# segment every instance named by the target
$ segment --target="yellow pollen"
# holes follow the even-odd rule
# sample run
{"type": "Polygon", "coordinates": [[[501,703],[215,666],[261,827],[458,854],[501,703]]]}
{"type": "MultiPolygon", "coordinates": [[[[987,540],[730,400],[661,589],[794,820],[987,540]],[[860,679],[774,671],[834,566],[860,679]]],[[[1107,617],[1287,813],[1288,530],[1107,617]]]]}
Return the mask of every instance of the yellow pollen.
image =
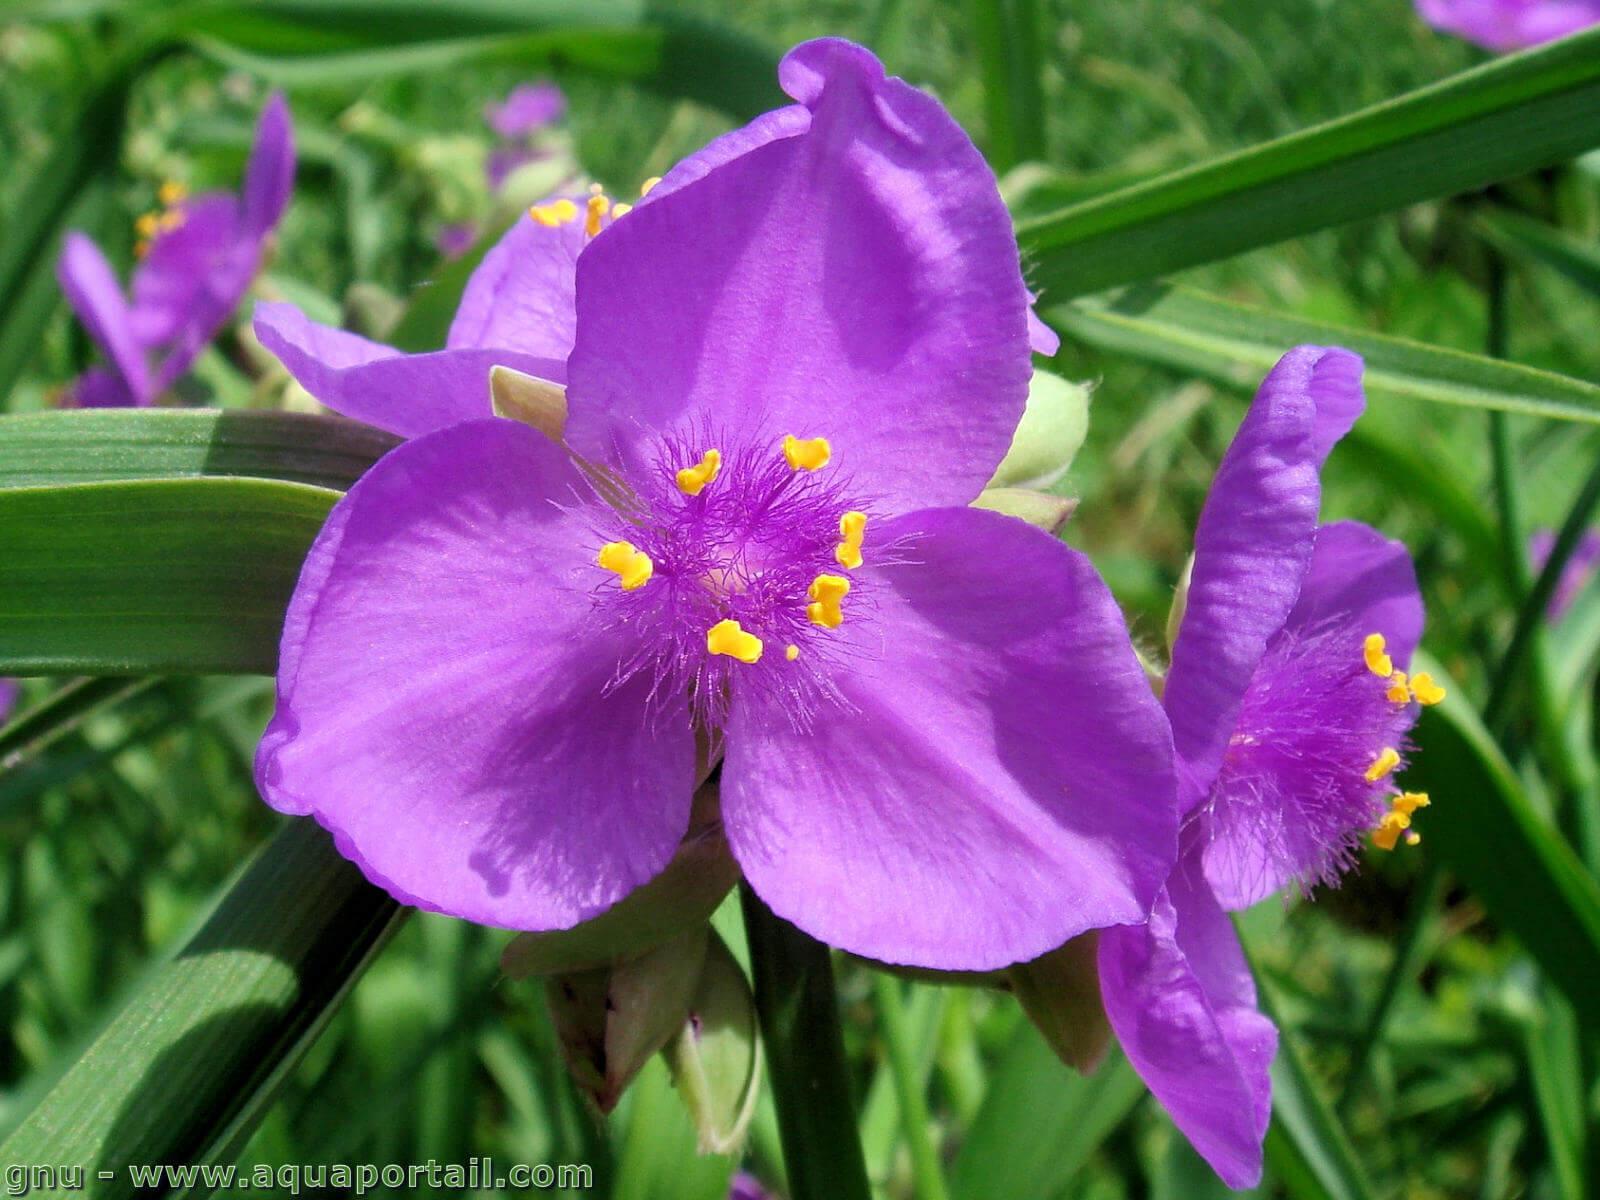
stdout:
{"type": "Polygon", "coordinates": [[[578,207],[570,200],[564,198],[544,204],[531,206],[528,211],[529,215],[537,224],[547,227],[555,227],[569,223],[578,217],[578,207]]]}
{"type": "Polygon", "coordinates": [[[614,221],[622,217],[632,210],[632,205],[625,202],[619,202],[612,207],[612,217],[614,221]]]}
{"type": "Polygon", "coordinates": [[[1365,778],[1367,782],[1376,782],[1386,777],[1399,765],[1400,757],[1397,751],[1392,747],[1385,747],[1365,772],[1365,778]]]}
{"type": "Polygon", "coordinates": [[[150,238],[160,229],[162,217],[159,213],[152,212],[143,214],[135,220],[135,231],[142,238],[150,238]]]}
{"type": "Polygon", "coordinates": [[[1391,811],[1384,815],[1379,824],[1372,834],[1372,840],[1378,848],[1388,851],[1394,850],[1401,834],[1409,828],[1410,818],[1408,814],[1397,811],[1391,811]]]}
{"type": "Polygon", "coordinates": [[[799,657],[800,649],[798,645],[794,644],[788,644],[785,649],[785,658],[789,661],[794,661],[799,657]]]}
{"type": "Polygon", "coordinates": [[[1418,809],[1430,806],[1431,802],[1427,793],[1403,792],[1392,801],[1392,808],[1409,816],[1418,809]]]}
{"type": "Polygon", "coordinates": [[[1430,673],[1420,672],[1413,677],[1410,682],[1413,698],[1420,704],[1427,706],[1435,705],[1446,698],[1446,689],[1436,684],[1430,673]]]}
{"type": "Polygon", "coordinates": [[[661,176],[652,176],[643,181],[640,186],[639,194],[641,198],[648,195],[650,192],[661,180],[661,176]]]}
{"type": "Polygon", "coordinates": [[[1363,653],[1365,664],[1373,674],[1386,678],[1392,675],[1394,668],[1391,657],[1385,652],[1386,640],[1381,633],[1371,633],[1365,638],[1363,653]]]}
{"type": "Polygon", "coordinates": [[[712,626],[707,633],[707,649],[709,653],[733,657],[746,664],[754,664],[760,659],[764,645],[760,638],[743,630],[738,620],[724,619],[712,626]]]}
{"type": "Polygon", "coordinates": [[[792,470],[800,470],[815,471],[826,465],[831,457],[831,447],[826,438],[820,437],[805,439],[798,438],[793,435],[786,435],[783,440],[783,452],[787,462],[792,470]]]}
{"type": "Polygon", "coordinates": [[[1407,685],[1407,677],[1405,672],[1396,670],[1389,678],[1389,685],[1385,694],[1387,699],[1391,702],[1400,705],[1410,703],[1411,695],[1407,685]]]}
{"type": "Polygon", "coordinates": [[[165,207],[171,207],[184,201],[189,195],[187,187],[181,182],[170,180],[162,183],[158,191],[158,199],[160,204],[165,207]]]}
{"type": "Polygon", "coordinates": [[[653,574],[653,562],[647,554],[636,549],[631,542],[618,541],[605,544],[600,550],[597,561],[599,566],[618,575],[623,590],[630,591],[645,585],[653,574]]]}
{"type": "Polygon", "coordinates": [[[807,617],[812,623],[825,628],[836,628],[843,623],[842,601],[849,591],[851,586],[849,580],[841,576],[829,574],[819,574],[810,586],[808,594],[811,601],[806,608],[807,617]]]}
{"type": "Polygon", "coordinates": [[[721,458],[720,451],[716,449],[709,449],[704,454],[698,464],[678,470],[675,475],[676,485],[684,493],[691,496],[698,496],[705,486],[715,479],[720,469],[721,458]]]}
{"type": "Polygon", "coordinates": [[[852,510],[842,515],[840,522],[841,543],[836,549],[835,556],[840,565],[848,569],[858,569],[863,563],[861,548],[868,516],[863,512],[852,510]]]}
{"type": "Polygon", "coordinates": [[[601,231],[602,226],[601,221],[610,208],[609,200],[603,195],[596,192],[589,197],[586,206],[585,233],[592,238],[601,231]]]}

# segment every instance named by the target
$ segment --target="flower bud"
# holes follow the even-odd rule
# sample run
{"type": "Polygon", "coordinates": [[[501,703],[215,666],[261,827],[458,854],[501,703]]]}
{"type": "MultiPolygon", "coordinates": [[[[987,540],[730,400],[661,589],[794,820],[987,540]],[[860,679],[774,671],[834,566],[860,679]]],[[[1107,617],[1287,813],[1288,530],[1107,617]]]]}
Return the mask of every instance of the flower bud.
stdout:
{"type": "Polygon", "coordinates": [[[1082,1073],[1092,1072],[1105,1057],[1111,1030],[1102,1004],[1097,965],[1098,931],[1089,931],[1032,961],[1015,965],[1008,971],[1013,990],[1025,1013],[1061,1060],[1082,1073]]]}
{"type": "Polygon", "coordinates": [[[567,412],[566,391],[564,386],[499,364],[490,369],[490,394],[492,415],[522,422],[537,430],[556,443],[562,440],[567,412]]]}
{"type": "Polygon", "coordinates": [[[700,1153],[732,1154],[740,1147],[753,1116],[760,1090],[762,1059],[753,994],[743,972],[719,936],[712,932],[687,1020],[666,1048],[665,1055],[679,1093],[696,1128],[700,1153]]]}
{"type": "Polygon", "coordinates": [[[1052,493],[1017,487],[992,487],[984,490],[972,503],[973,507],[992,510],[1016,517],[1053,534],[1058,534],[1074,513],[1078,503],[1076,498],[1058,496],[1052,493]]]}
{"type": "Polygon", "coordinates": [[[1070,382],[1046,371],[1036,370],[1031,379],[1026,407],[1009,450],[989,483],[989,487],[1025,487],[1047,490],[1066,473],[1087,435],[1090,385],[1070,382]]]}

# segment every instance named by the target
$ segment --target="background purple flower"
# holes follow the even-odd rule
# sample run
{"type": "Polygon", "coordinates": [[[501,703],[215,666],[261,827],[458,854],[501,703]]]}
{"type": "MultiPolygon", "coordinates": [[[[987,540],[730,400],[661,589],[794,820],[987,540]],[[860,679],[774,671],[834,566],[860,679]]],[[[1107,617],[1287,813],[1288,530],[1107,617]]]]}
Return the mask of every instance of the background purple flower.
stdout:
{"type": "Polygon", "coordinates": [[[141,219],[148,232],[143,256],[131,278],[131,299],[123,294],[111,266],[95,242],[80,232],[68,233],[57,273],[67,299],[108,362],[83,374],[68,390],[72,403],[90,407],[149,405],[179,379],[235,309],[259,269],[264,244],[282,215],[293,185],[294,156],[290,116],[282,95],[273,95],[262,112],[240,196],[218,192],[188,198],[175,189],[166,212],[141,219]]]}
{"type": "Polygon", "coordinates": [[[20,684],[16,679],[0,678],[0,725],[4,724],[9,718],[14,707],[20,695],[20,684]]]}
{"type": "Polygon", "coordinates": [[[306,564],[284,627],[277,710],[257,757],[261,793],[279,810],[316,816],[369,876],[405,900],[497,926],[560,928],[597,913],[661,870],[684,832],[695,778],[695,729],[723,746],[722,812],[730,845],[750,883],[776,911],[820,938],[875,958],[940,967],[990,968],[1034,956],[1091,927],[1143,920],[1176,852],[1170,738],[1111,597],[1084,557],[1023,522],[965,507],[994,472],[1022,412],[1030,372],[1028,302],[1010,218],[984,160],[938,102],[892,77],[862,48],[832,40],[803,44],[784,58],[779,80],[795,101],[691,155],[620,220],[556,204],[513,230],[474,275],[444,352],[410,357],[315,325],[285,306],[264,306],[257,327],[311,392],[413,437],[370,471],[333,511],[306,564]],[[487,365],[509,354],[551,356],[541,373],[568,382],[563,444],[512,421],[485,419],[487,365]]]}
{"type": "MultiPolygon", "coordinates": [[[[1559,621],[1577,598],[1593,579],[1600,568],[1600,531],[1590,531],[1584,534],[1568,560],[1546,609],[1546,619],[1553,623],[1559,621]]],[[[1554,530],[1542,529],[1531,534],[1528,544],[1528,551],[1534,570],[1541,570],[1548,560],[1555,541],[1554,530]]]]}
{"type": "Polygon", "coordinates": [[[561,120],[565,116],[566,104],[564,95],[557,86],[547,83],[517,85],[501,102],[488,104],[485,109],[485,121],[501,139],[512,140],[524,138],[561,120]]]}
{"type": "MultiPolygon", "coordinates": [[[[1198,1151],[1231,1187],[1253,1186],[1260,1178],[1277,1031],[1256,1008],[1255,987],[1226,912],[1248,906],[1290,883],[1330,882],[1351,864],[1357,843],[1384,819],[1417,705],[1438,698],[1426,675],[1410,681],[1404,670],[1421,635],[1423,613],[1412,564],[1403,546],[1354,521],[1318,526],[1321,463],[1363,410],[1360,358],[1344,350],[1306,346],[1289,352],[1265,380],[1219,469],[1197,526],[1191,579],[1163,693],[1178,756],[1182,826],[1179,861],[1147,927],[1107,930],[1100,943],[1101,986],[1109,1020],[1134,1065],[1198,1151]]],[[[1406,795],[1392,802],[1406,820],[1427,798],[1406,795]]]]}
{"type": "Polygon", "coordinates": [[[1418,11],[1436,29],[1462,37],[1494,52],[1514,51],[1566,36],[1600,22],[1600,0],[1417,0],[1418,11]]]}

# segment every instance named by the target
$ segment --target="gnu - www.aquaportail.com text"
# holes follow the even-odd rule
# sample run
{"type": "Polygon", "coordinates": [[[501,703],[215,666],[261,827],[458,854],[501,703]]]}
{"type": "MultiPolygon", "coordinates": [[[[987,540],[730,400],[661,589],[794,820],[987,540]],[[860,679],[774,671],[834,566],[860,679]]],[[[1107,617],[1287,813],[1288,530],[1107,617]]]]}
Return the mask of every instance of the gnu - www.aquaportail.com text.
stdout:
{"type": "Polygon", "coordinates": [[[491,1157],[472,1158],[463,1163],[385,1164],[283,1164],[275,1166],[128,1164],[119,1168],[72,1165],[8,1164],[4,1170],[3,1194],[15,1198],[37,1193],[83,1190],[93,1183],[108,1183],[124,1177],[137,1188],[182,1189],[277,1191],[290,1196],[333,1189],[358,1197],[379,1189],[446,1189],[587,1190],[593,1186],[593,1169],[585,1164],[509,1164],[499,1168],[491,1157]]]}

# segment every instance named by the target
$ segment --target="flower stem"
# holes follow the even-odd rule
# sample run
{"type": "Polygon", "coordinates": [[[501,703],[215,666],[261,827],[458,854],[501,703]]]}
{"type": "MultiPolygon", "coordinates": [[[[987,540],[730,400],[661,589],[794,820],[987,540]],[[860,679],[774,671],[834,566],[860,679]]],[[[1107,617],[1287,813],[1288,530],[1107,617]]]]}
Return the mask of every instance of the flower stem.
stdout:
{"type": "Polygon", "coordinates": [[[792,1200],[871,1200],[838,1017],[831,962],[827,948],[772,913],[747,885],[741,885],[741,901],[753,968],[756,1004],[767,1056],[792,1200]]]}
{"type": "Polygon", "coordinates": [[[912,1171],[912,1191],[916,1200],[947,1200],[948,1195],[931,1129],[923,1082],[905,1013],[902,988],[898,980],[886,973],[876,973],[875,978],[875,1000],[900,1110],[902,1131],[908,1145],[912,1171]]]}

